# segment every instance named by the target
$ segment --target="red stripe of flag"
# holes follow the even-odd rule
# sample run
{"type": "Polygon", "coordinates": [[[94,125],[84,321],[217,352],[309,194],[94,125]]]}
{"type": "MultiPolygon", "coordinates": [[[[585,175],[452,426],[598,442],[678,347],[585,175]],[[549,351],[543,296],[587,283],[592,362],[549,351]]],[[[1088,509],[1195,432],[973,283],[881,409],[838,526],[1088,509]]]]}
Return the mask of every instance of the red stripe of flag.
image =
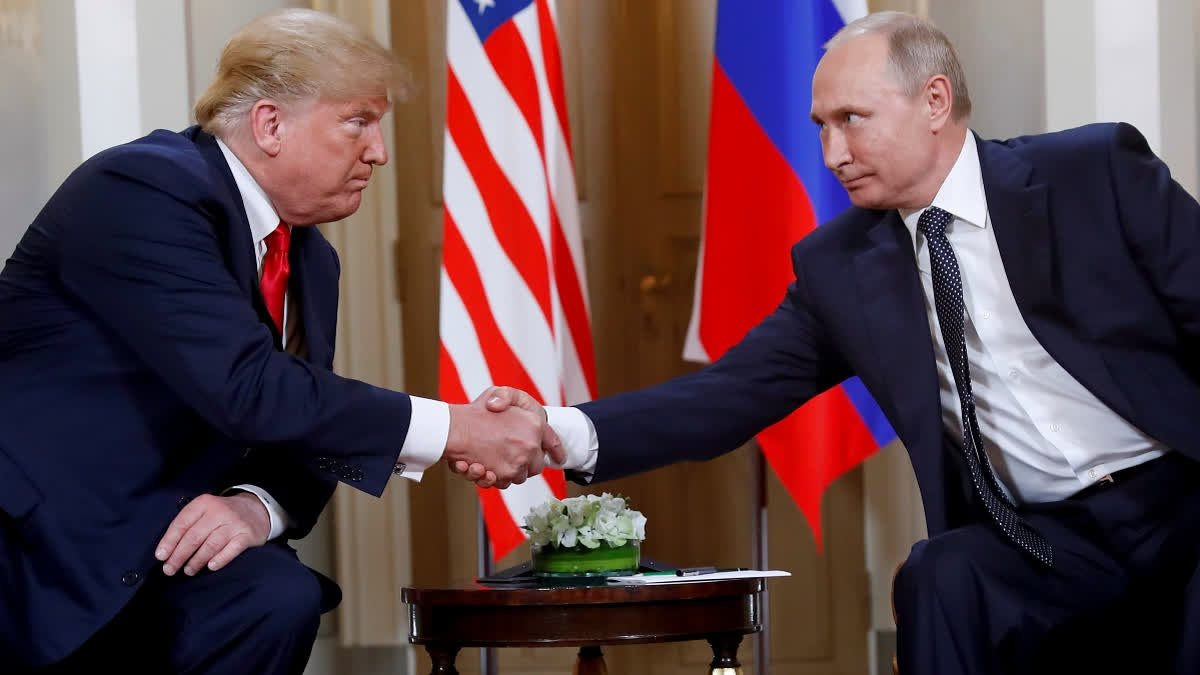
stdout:
{"type": "MultiPolygon", "coordinates": [[[[594,397],[597,391],[595,362],[592,335],[579,275],[557,216],[552,210],[552,257],[555,279],[568,331],[576,350],[587,385],[589,398],[594,397]]],[[[568,402],[564,396],[564,403],[568,402]]]]}
{"type": "MultiPolygon", "coordinates": [[[[529,58],[529,50],[514,22],[509,22],[496,29],[485,43],[485,50],[493,67],[509,92],[534,136],[545,171],[546,164],[542,114],[533,65],[529,58]]],[[[554,274],[568,328],[580,353],[587,355],[580,358],[591,397],[596,391],[594,361],[590,328],[579,280],[551,197],[549,208],[551,220],[552,251],[551,256],[554,274]]],[[[561,81],[561,69],[557,61],[557,41],[553,39],[554,33],[542,22],[541,10],[548,12],[543,3],[539,3],[539,26],[543,40],[542,52],[545,58],[548,48],[545,43],[547,33],[554,44],[552,52],[556,62],[546,69],[558,73],[558,96],[555,102],[556,108],[562,102],[561,81]]],[[[565,111],[557,110],[560,124],[564,123],[565,111]]],[[[547,195],[552,194],[547,170],[547,195]]],[[[551,86],[552,99],[555,86],[551,86]]]]}
{"type": "MultiPolygon", "coordinates": [[[[492,546],[495,560],[499,560],[525,541],[525,536],[514,518],[522,517],[526,514],[510,514],[499,489],[493,488],[484,489],[475,488],[480,499],[488,536],[492,546]]],[[[521,486],[513,486],[507,489],[519,489],[521,486]]]]}
{"type": "Polygon", "coordinates": [[[487,300],[482,280],[475,262],[452,217],[447,209],[444,218],[443,253],[444,266],[452,284],[458,292],[479,338],[483,354],[494,382],[506,384],[522,390],[539,400],[544,400],[532,379],[500,331],[487,300]]]}
{"type": "Polygon", "coordinates": [[[536,0],[541,49],[549,91],[554,104],[563,140],[566,147],[568,157],[573,159],[573,155],[565,99],[563,78],[559,48],[554,21],[550,13],[548,0],[536,0]]]}
{"type": "Polygon", "coordinates": [[[470,400],[461,382],[461,378],[453,361],[443,341],[439,340],[439,380],[438,385],[439,399],[448,403],[468,403],[470,400]]]}
{"type": "Polygon", "coordinates": [[[447,130],[458,148],[483,200],[491,225],[502,247],[524,280],[543,313],[549,326],[553,326],[550,304],[549,275],[544,248],[530,243],[542,241],[532,218],[509,179],[498,164],[489,149],[485,138],[453,69],[448,67],[447,84],[447,130]]]}
{"type": "Polygon", "coordinates": [[[488,57],[494,69],[520,111],[535,139],[540,156],[545,157],[541,114],[536,77],[523,39],[514,22],[510,21],[497,28],[489,37],[484,47],[488,57]]]}

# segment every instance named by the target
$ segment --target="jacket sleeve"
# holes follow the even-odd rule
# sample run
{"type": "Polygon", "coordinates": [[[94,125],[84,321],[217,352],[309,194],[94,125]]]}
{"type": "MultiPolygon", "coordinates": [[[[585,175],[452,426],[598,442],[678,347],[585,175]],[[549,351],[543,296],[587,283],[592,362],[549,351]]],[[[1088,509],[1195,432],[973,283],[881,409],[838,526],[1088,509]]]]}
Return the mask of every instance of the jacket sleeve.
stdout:
{"type": "Polygon", "coordinates": [[[301,539],[311,531],[335,490],[337,480],[315,472],[281,448],[263,449],[252,449],[228,480],[229,485],[250,484],[265,490],[287,513],[289,520],[285,525],[282,537],[286,539],[301,539]]]}
{"type": "Polygon", "coordinates": [[[781,420],[805,402],[853,374],[811,308],[800,244],[793,248],[793,266],[797,275],[779,306],[714,363],[698,371],[646,389],[603,398],[577,406],[592,420],[601,447],[593,480],[604,481],[687,460],[706,460],[737,448],[765,428],[781,420]]]}

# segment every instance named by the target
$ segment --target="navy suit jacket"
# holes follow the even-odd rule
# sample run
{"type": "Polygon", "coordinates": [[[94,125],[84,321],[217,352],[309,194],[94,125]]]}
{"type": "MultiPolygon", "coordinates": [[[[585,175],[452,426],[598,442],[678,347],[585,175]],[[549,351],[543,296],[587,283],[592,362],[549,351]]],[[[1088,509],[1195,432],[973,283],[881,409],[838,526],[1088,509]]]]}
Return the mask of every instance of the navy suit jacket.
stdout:
{"type": "Polygon", "coordinates": [[[152,551],[172,519],[189,499],[242,483],[257,484],[271,492],[296,521],[285,537],[301,537],[311,528],[339,479],[376,497],[382,493],[404,441],[412,411],[408,396],[336,376],[332,371],[339,268],[335,252],[315,227],[293,229],[290,290],[299,308],[309,353],[306,360],[279,351],[280,338],[260,296],[253,244],[241,197],[215,138],[193,127],[181,133],[162,131],[96,155],[71,174],[32,223],[0,275],[0,665],[12,654],[18,663],[49,664],[72,652],[122,608],[157,564],[152,551]]]}
{"type": "MultiPolygon", "coordinates": [[[[1153,154],[1141,134],[1130,125],[1099,124],[1062,132],[998,141],[976,139],[988,207],[1007,278],[1025,322],[1042,346],[1071,374],[1115,412],[1160,442],[1200,460],[1200,209],[1153,154]]],[[[943,427],[932,341],[911,238],[897,212],[850,208],[800,241],[791,251],[796,278],[779,307],[712,366],[661,385],[580,405],[595,424],[600,447],[594,480],[605,480],[682,460],[706,459],[735,448],[819,393],[857,374],[880,406],[907,449],[920,487],[930,535],[986,517],[975,504],[960,458],[960,435],[949,435],[943,427]]],[[[823,448],[798,445],[794,452],[821,452],[823,448]]]]}

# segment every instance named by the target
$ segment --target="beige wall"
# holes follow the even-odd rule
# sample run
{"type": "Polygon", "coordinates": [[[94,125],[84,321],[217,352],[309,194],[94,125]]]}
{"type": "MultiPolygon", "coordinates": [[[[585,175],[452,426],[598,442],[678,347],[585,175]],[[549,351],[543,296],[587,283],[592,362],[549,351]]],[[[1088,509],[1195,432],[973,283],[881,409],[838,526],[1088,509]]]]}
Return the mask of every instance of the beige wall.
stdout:
{"type": "Polygon", "coordinates": [[[70,0],[0,0],[0,164],[0,202],[5,212],[0,221],[0,262],[8,258],[21,234],[56,187],[80,161],[80,137],[75,46],[74,12],[70,0]]]}

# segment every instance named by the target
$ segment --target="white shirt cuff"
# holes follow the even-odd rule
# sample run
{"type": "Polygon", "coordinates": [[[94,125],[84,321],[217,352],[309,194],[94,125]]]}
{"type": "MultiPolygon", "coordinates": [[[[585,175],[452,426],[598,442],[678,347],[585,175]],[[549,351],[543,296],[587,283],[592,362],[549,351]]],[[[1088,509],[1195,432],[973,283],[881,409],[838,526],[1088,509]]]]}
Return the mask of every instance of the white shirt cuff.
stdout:
{"type": "Polygon", "coordinates": [[[265,490],[257,486],[246,484],[239,484],[226,491],[239,490],[253,494],[262,502],[268,513],[270,522],[270,531],[267,538],[268,542],[277,538],[285,531],[290,518],[285,509],[265,490]]]}
{"type": "Polygon", "coordinates": [[[558,435],[566,450],[567,460],[560,466],[556,466],[546,457],[546,464],[555,468],[570,469],[585,475],[589,481],[595,469],[598,453],[598,438],[592,421],[580,409],[573,407],[557,407],[549,406],[545,408],[549,425],[558,435]]]}
{"type": "Polygon", "coordinates": [[[404,465],[404,469],[398,475],[419,482],[423,476],[423,472],[438,462],[444,454],[449,431],[450,420],[449,407],[445,402],[410,395],[411,407],[411,418],[407,434],[398,461],[404,465]]]}

